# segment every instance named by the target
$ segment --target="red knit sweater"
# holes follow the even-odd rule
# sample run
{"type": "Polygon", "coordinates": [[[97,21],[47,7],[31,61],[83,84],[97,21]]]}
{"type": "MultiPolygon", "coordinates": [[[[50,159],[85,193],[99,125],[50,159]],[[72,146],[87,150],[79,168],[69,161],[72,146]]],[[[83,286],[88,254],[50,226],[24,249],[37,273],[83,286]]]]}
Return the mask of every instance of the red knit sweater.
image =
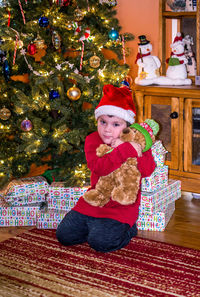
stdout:
{"type": "MultiPolygon", "coordinates": [[[[120,145],[111,152],[107,154],[100,158],[96,156],[96,149],[99,145],[103,143],[97,131],[86,137],[85,146],[85,151],[88,168],[91,170],[91,188],[90,189],[94,188],[99,178],[103,176],[107,175],[121,166],[121,164],[125,162],[127,158],[131,157],[137,157],[138,163],[138,168],[141,173],[141,178],[146,177],[151,175],[155,168],[155,163],[150,150],[143,153],[141,158],[140,156],[138,159],[136,150],[134,149],[132,145],[128,143],[124,143],[120,145]]],[[[110,218],[114,219],[123,223],[127,223],[131,226],[136,222],[138,215],[141,196],[141,191],[139,191],[138,196],[136,202],[130,205],[122,205],[116,202],[111,199],[105,206],[101,207],[96,207],[89,204],[81,197],[73,209],[74,210],[82,214],[98,218],[110,218]]]]}

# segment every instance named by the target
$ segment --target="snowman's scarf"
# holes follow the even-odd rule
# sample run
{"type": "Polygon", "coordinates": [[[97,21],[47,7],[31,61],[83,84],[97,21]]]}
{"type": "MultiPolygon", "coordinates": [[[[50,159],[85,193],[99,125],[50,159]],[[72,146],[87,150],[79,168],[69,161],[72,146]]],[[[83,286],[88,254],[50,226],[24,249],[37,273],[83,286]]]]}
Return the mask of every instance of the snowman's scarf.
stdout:
{"type": "Polygon", "coordinates": [[[180,57],[184,55],[185,55],[184,52],[180,54],[177,54],[172,51],[171,53],[171,57],[173,55],[180,57]]]}
{"type": "Polygon", "coordinates": [[[150,55],[150,52],[146,54],[137,53],[137,54],[136,58],[135,63],[137,63],[137,60],[150,55]]]}

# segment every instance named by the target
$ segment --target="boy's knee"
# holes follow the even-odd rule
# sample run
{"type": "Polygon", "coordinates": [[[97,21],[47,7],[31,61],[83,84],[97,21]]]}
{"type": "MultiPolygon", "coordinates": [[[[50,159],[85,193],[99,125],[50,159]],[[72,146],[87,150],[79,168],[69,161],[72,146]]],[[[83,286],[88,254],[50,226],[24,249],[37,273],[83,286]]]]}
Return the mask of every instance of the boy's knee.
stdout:
{"type": "Polygon", "coordinates": [[[64,227],[61,222],[56,231],[56,237],[59,242],[63,245],[68,246],[78,244],[82,244],[80,243],[86,242],[87,238],[87,234],[80,230],[75,231],[77,230],[72,231],[71,228],[64,228],[64,227]]]}
{"type": "Polygon", "coordinates": [[[97,251],[102,252],[109,252],[115,250],[120,245],[119,240],[114,241],[112,240],[108,240],[110,239],[106,237],[102,234],[101,236],[95,234],[93,235],[89,235],[87,240],[90,247],[97,251]]]}
{"type": "Polygon", "coordinates": [[[59,228],[59,225],[56,231],[56,237],[59,242],[64,245],[67,245],[66,240],[66,238],[63,233],[61,228],[59,228]]]}

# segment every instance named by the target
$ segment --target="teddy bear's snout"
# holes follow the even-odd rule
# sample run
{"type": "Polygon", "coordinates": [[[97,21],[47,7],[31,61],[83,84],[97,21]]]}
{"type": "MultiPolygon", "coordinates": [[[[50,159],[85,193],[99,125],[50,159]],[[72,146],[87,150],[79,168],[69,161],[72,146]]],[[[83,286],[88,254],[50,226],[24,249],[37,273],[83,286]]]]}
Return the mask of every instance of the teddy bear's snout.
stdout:
{"type": "Polygon", "coordinates": [[[130,133],[130,128],[124,128],[122,132],[123,134],[127,134],[130,133]]]}

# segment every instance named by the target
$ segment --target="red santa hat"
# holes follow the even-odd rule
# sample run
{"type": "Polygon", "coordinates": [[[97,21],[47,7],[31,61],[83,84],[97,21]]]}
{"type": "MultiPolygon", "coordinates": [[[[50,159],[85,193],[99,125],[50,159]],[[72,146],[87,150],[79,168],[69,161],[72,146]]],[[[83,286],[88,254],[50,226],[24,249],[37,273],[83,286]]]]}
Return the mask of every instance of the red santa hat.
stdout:
{"type": "Polygon", "coordinates": [[[99,116],[104,115],[110,115],[118,117],[130,123],[131,124],[135,122],[136,109],[133,100],[131,92],[128,88],[124,87],[119,88],[109,84],[110,85],[105,85],[103,88],[103,96],[101,100],[95,110],[95,117],[97,120],[99,116]]]}
{"type": "Polygon", "coordinates": [[[182,37],[180,32],[178,32],[174,39],[173,43],[171,44],[171,48],[173,48],[173,47],[178,45],[179,44],[183,44],[183,42],[182,37]]]}

